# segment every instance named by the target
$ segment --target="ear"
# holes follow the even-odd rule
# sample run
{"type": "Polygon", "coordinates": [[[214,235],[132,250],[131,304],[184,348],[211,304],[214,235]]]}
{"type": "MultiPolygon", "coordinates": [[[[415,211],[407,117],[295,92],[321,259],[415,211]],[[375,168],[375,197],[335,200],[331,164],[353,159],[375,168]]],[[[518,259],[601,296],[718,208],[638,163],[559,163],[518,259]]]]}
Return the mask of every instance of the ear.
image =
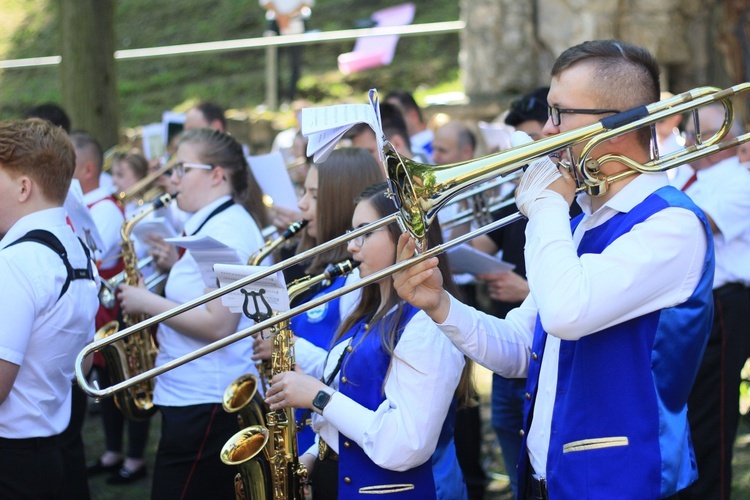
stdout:
{"type": "Polygon", "coordinates": [[[17,200],[19,203],[23,203],[27,202],[31,198],[33,190],[35,190],[36,186],[32,179],[27,176],[21,176],[17,179],[18,193],[17,200]]]}
{"type": "Polygon", "coordinates": [[[214,186],[221,184],[224,181],[228,181],[229,178],[225,170],[222,166],[217,166],[211,170],[211,185],[214,186]]]}

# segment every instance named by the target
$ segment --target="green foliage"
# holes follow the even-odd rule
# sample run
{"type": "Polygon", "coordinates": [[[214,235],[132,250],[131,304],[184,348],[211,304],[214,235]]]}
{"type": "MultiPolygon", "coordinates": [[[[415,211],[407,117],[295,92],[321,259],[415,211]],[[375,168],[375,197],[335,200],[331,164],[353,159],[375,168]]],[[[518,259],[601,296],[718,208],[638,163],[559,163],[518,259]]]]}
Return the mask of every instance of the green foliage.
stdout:
{"type": "MultiPolygon", "coordinates": [[[[265,96],[265,51],[256,49],[225,53],[167,57],[139,60],[121,60],[116,63],[122,127],[131,127],[160,120],[162,110],[183,110],[199,99],[213,100],[229,108],[241,109],[251,115],[260,114],[265,96]]],[[[383,92],[397,88],[423,91],[436,86],[455,86],[458,72],[458,35],[401,37],[393,65],[347,76],[339,74],[336,64],[338,54],[352,50],[353,42],[330,42],[307,46],[303,50],[303,76],[299,84],[299,97],[318,103],[360,98],[370,88],[378,88],[383,92]]],[[[178,3],[166,0],[118,0],[117,5],[115,43],[117,50],[260,37],[266,25],[263,9],[253,0],[182,0],[178,3]]],[[[57,0],[0,0],[0,29],[0,58],[9,59],[55,55],[59,54],[59,9],[57,0]]],[[[48,101],[61,102],[60,68],[54,67],[0,70],[0,119],[18,116],[31,106],[48,101]]],[[[401,3],[405,0],[317,0],[308,28],[323,31],[353,28],[357,20],[367,18],[373,11],[401,3]]],[[[459,3],[449,0],[416,0],[416,23],[457,20],[459,15],[459,3]]],[[[282,50],[279,61],[283,85],[286,80],[288,61],[282,50]]]]}

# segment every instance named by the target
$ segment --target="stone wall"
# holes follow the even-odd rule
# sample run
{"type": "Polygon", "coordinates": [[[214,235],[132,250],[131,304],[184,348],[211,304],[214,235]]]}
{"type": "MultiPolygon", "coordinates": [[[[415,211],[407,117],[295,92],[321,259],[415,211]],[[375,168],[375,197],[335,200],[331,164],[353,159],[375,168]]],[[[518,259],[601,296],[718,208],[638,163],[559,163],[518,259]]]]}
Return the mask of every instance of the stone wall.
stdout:
{"type": "Polygon", "coordinates": [[[664,89],[679,92],[703,85],[725,86],[747,79],[736,75],[743,60],[736,34],[736,27],[741,14],[750,11],[750,0],[461,0],[462,17],[468,25],[462,36],[460,61],[466,92],[470,100],[482,103],[515,95],[549,82],[548,74],[553,61],[564,49],[590,39],[617,38],[644,46],[654,54],[662,65],[662,84],[664,89]]]}

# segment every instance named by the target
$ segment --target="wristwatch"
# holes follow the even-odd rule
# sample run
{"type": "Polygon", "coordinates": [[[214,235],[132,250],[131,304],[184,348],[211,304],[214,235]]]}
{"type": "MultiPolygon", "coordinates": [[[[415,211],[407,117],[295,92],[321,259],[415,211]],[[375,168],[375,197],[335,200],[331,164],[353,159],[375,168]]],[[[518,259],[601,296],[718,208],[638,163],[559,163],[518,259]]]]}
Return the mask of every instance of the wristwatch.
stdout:
{"type": "Polygon", "coordinates": [[[322,414],[325,407],[329,402],[332,395],[323,390],[320,390],[313,399],[312,404],[317,411],[322,414]]]}

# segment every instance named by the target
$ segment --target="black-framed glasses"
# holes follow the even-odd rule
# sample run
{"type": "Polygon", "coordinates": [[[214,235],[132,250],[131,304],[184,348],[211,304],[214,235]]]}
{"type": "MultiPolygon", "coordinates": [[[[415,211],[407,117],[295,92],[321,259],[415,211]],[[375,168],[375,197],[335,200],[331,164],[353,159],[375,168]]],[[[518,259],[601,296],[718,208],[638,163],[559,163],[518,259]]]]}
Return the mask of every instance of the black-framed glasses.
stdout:
{"type": "MultiPolygon", "coordinates": [[[[360,249],[362,247],[365,241],[371,234],[386,229],[381,227],[372,231],[365,233],[353,238],[348,240],[349,243],[351,243],[360,249]]],[[[346,234],[353,232],[347,229],[346,234]]]]}
{"type": "Polygon", "coordinates": [[[214,165],[202,164],[187,162],[178,162],[172,165],[171,171],[175,173],[178,178],[182,178],[184,175],[187,168],[193,168],[207,170],[211,170],[215,167],[214,165]]]}
{"type": "Polygon", "coordinates": [[[573,109],[559,108],[547,105],[548,114],[554,126],[559,126],[561,123],[561,114],[565,113],[572,114],[588,114],[592,115],[605,114],[616,114],[622,112],[614,109],[573,109]]]}

